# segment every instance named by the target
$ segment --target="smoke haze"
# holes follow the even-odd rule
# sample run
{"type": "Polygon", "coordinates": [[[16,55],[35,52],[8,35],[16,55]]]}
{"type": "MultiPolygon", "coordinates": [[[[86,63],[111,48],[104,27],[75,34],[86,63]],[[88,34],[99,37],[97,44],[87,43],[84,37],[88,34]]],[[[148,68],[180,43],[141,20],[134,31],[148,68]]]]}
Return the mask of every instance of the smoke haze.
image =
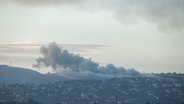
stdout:
{"type": "Polygon", "coordinates": [[[93,61],[89,58],[90,59],[87,59],[79,55],[71,53],[64,49],[60,48],[61,47],[57,44],[55,43],[51,43],[47,46],[42,46],[40,49],[40,51],[43,56],[36,59],[36,64],[33,65],[33,67],[40,68],[44,66],[49,67],[50,67],[54,70],[53,71],[63,76],[73,79],[79,79],[83,78],[88,79],[110,78],[114,77],[129,76],[139,75],[141,74],[137,71],[133,69],[126,69],[122,67],[117,67],[112,64],[109,64],[105,66],[101,66],[97,63],[93,61]]]}

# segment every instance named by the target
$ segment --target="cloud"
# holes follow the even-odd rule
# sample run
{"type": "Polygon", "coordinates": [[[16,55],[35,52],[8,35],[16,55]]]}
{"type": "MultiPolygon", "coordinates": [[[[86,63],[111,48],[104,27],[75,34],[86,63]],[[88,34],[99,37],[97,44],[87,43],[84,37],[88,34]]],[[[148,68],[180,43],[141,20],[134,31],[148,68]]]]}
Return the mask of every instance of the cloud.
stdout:
{"type": "Polygon", "coordinates": [[[154,24],[161,30],[167,32],[183,32],[184,24],[184,1],[182,0],[158,0],[160,1],[152,0],[5,0],[0,0],[1,3],[6,2],[11,2],[20,4],[24,5],[37,6],[44,6],[51,5],[56,6],[66,4],[70,6],[68,7],[75,6],[82,7],[85,9],[93,9],[97,10],[102,9],[109,11],[115,14],[117,19],[121,21],[124,23],[128,21],[131,22],[139,21],[141,19],[154,24]]]}
{"type": "Polygon", "coordinates": [[[99,0],[101,1],[93,0],[88,0],[92,2],[90,3],[97,6],[95,7],[98,7],[111,12],[115,15],[115,19],[116,18],[124,24],[127,24],[127,21],[130,25],[132,23],[136,23],[143,20],[149,22],[147,23],[155,24],[158,28],[164,32],[183,32],[184,26],[184,2],[183,0],[158,0],[160,1],[152,0],[99,0]]]}
{"type": "Polygon", "coordinates": [[[29,6],[33,6],[48,5],[55,5],[70,4],[75,4],[83,1],[85,0],[9,0],[3,1],[5,0],[0,0],[1,3],[15,3],[29,6]]]}
{"type": "MultiPolygon", "coordinates": [[[[24,53],[27,52],[34,52],[32,53],[36,52],[39,48],[41,46],[45,44],[48,44],[48,42],[44,42],[28,41],[17,41],[19,42],[4,43],[0,43],[0,53],[3,52],[8,52],[6,53],[13,52],[13,53],[16,52],[24,53]]],[[[90,52],[90,51],[105,47],[109,47],[105,45],[89,44],[62,44],[62,46],[61,45],[59,46],[63,47],[73,52],[90,52]]]]}
{"type": "Polygon", "coordinates": [[[137,71],[133,69],[128,69],[128,70],[122,67],[117,67],[112,64],[109,64],[105,66],[99,66],[99,64],[93,61],[89,58],[89,59],[83,57],[77,54],[70,53],[69,51],[62,48],[57,44],[55,43],[51,43],[47,46],[42,46],[40,49],[40,51],[43,56],[36,59],[36,64],[33,65],[33,67],[40,68],[44,66],[49,67],[50,67],[57,73],[63,76],[70,78],[80,79],[85,78],[89,79],[94,78],[108,78],[112,77],[129,76],[139,75],[141,74],[137,71]]]}

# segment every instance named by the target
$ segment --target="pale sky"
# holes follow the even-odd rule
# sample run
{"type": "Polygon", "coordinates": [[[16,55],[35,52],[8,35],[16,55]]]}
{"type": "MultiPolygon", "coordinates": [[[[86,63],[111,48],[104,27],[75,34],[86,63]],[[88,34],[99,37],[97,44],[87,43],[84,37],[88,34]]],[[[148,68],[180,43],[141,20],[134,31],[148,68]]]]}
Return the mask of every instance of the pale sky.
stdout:
{"type": "MultiPolygon", "coordinates": [[[[0,64],[8,64],[13,63],[14,66],[32,68],[32,64],[35,63],[35,59],[40,55],[39,50],[39,46],[52,42],[56,42],[63,45],[64,48],[87,58],[90,57],[95,61],[103,65],[111,63],[117,66],[122,66],[126,68],[134,68],[141,72],[154,72],[158,73],[163,72],[173,72],[184,73],[184,18],[184,2],[181,0],[174,0],[176,1],[166,0],[159,1],[151,0],[140,0],[140,2],[133,0],[115,0],[57,0],[8,0],[6,1],[0,0],[0,64]]],[[[39,71],[44,72],[41,68],[39,71]]]]}

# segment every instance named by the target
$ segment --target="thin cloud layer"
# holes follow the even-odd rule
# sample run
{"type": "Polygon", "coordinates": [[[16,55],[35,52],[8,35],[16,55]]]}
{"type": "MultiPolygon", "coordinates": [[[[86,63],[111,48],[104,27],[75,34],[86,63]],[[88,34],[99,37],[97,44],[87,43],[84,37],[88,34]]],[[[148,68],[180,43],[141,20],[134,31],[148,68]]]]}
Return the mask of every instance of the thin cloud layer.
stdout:
{"type": "Polygon", "coordinates": [[[137,71],[133,69],[126,69],[122,67],[117,67],[112,64],[109,64],[105,66],[99,66],[99,64],[93,61],[89,58],[90,59],[87,59],[79,55],[71,53],[68,51],[62,48],[60,48],[60,46],[55,43],[51,43],[47,46],[44,46],[40,48],[40,51],[43,56],[36,59],[36,64],[33,65],[33,67],[40,68],[44,66],[49,67],[50,67],[57,73],[63,76],[73,79],[81,79],[85,78],[90,79],[108,78],[126,76],[130,76],[139,75],[141,74],[137,71]]]}
{"type": "MultiPolygon", "coordinates": [[[[28,51],[30,52],[38,50],[40,47],[41,46],[45,44],[49,44],[46,42],[31,42],[33,41],[27,42],[23,42],[19,41],[21,42],[4,43],[0,43],[0,53],[3,52],[21,52],[28,51]]],[[[62,46],[61,45],[59,46],[63,47],[73,52],[90,52],[88,51],[92,50],[104,47],[109,47],[105,45],[89,44],[62,44],[62,46]]]]}

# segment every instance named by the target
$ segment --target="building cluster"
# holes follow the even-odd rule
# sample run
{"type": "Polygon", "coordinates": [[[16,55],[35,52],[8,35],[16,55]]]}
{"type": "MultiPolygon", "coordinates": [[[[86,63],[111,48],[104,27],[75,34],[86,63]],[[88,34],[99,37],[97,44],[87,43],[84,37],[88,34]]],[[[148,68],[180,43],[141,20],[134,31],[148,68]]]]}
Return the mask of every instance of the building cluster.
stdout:
{"type": "Polygon", "coordinates": [[[33,99],[44,104],[95,104],[93,103],[100,104],[144,104],[148,103],[153,104],[184,104],[184,74],[155,74],[149,78],[149,76],[143,77],[128,77],[118,78],[99,80],[69,80],[46,84],[17,84],[7,85],[9,84],[0,85],[0,102],[13,101],[20,102],[24,102],[29,99],[33,99]]]}

